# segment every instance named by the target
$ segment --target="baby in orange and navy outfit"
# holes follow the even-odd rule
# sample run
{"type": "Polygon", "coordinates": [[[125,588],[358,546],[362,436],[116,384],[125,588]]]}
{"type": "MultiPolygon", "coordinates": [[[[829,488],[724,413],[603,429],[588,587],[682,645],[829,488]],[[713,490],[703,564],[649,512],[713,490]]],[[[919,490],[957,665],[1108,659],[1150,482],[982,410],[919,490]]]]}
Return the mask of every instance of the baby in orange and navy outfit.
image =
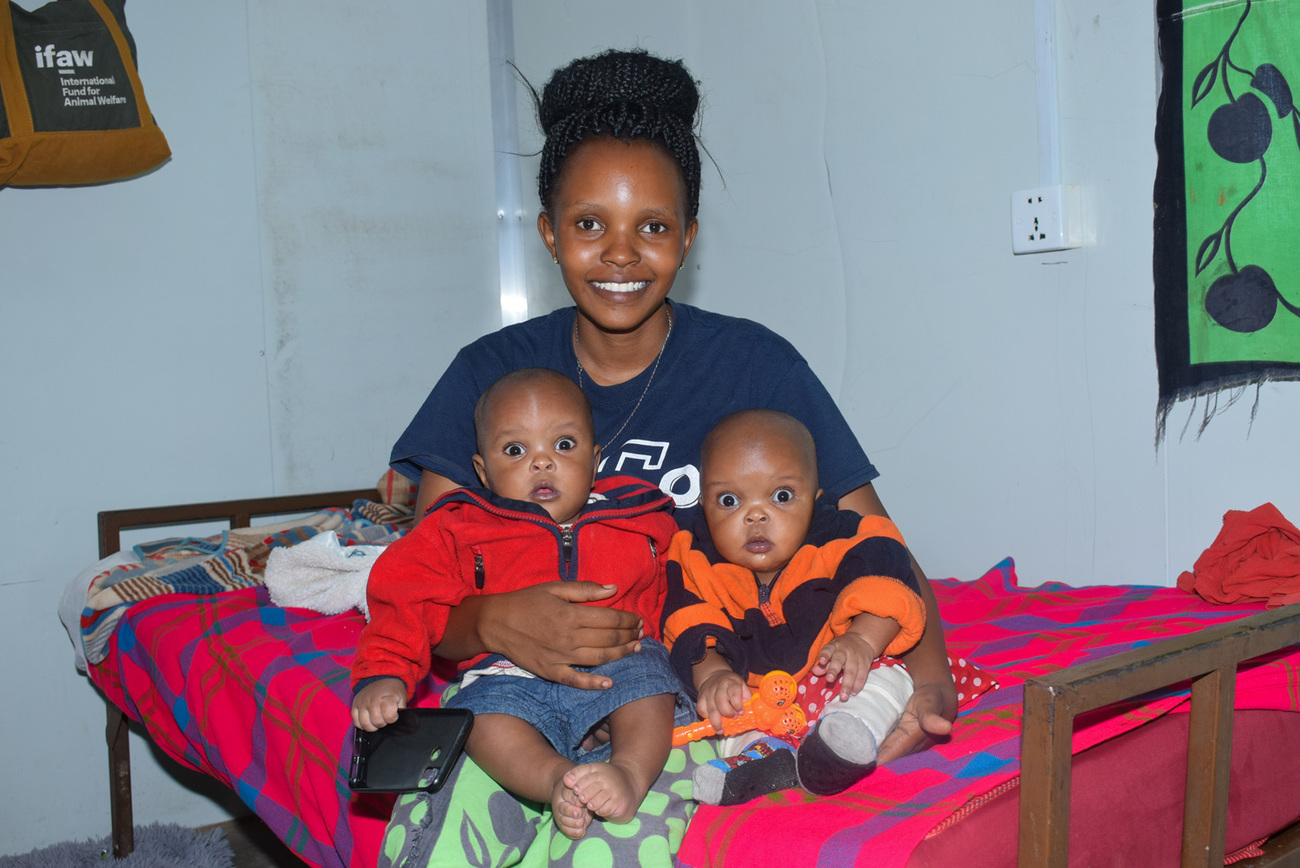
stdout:
{"type": "Polygon", "coordinates": [[[674,668],[696,700],[697,712],[721,733],[723,717],[735,717],[768,671],[785,670],[799,680],[798,700],[814,728],[796,745],[756,731],[723,739],[719,760],[701,766],[694,775],[695,799],[709,804],[736,804],[775,790],[800,785],[818,796],[841,792],[874,769],[877,747],[898,722],[913,688],[906,668],[893,658],[915,644],[925,628],[925,612],[909,554],[896,527],[886,518],[839,510],[818,488],[815,444],[808,430],[792,416],[772,410],[748,410],[723,418],[708,435],[702,447],[700,512],[691,531],[679,532],[670,548],[663,634],[674,668]]]}

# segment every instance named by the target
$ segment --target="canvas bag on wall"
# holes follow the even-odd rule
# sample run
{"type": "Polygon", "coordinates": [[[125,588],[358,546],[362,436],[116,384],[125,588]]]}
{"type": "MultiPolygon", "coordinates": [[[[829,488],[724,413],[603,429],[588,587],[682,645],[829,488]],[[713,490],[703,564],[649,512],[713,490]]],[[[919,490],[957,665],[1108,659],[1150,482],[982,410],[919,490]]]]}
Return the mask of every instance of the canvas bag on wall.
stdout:
{"type": "Polygon", "coordinates": [[[156,167],[171,155],[166,140],[149,110],[135,64],[135,45],[125,25],[124,0],[56,0],[29,12],[6,0],[0,0],[0,185],[29,186],[91,184],[125,179],[156,167]]]}

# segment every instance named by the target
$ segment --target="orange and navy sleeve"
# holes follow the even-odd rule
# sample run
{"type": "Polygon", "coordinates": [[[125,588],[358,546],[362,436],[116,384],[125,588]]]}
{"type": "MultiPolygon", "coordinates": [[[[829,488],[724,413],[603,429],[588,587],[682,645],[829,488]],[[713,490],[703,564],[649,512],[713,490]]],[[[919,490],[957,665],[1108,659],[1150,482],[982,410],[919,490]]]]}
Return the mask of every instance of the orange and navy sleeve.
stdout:
{"type": "Polygon", "coordinates": [[[734,631],[734,625],[720,601],[712,567],[704,553],[693,547],[694,538],[689,531],[679,531],[670,543],[667,566],[667,594],[663,615],[663,641],[670,651],[670,662],[689,695],[696,697],[692,667],[703,659],[707,650],[713,647],[743,678],[746,674],[744,645],[734,631]]]}
{"type": "Polygon", "coordinates": [[[851,622],[858,614],[868,613],[898,621],[901,629],[895,638],[882,652],[887,655],[896,656],[910,650],[920,638],[926,622],[925,608],[921,597],[897,579],[885,576],[861,576],[853,581],[837,597],[828,625],[832,634],[838,636],[846,632],[851,622]]]}
{"type": "Polygon", "coordinates": [[[900,623],[900,633],[883,652],[892,656],[908,651],[919,639],[925,627],[925,609],[918,582],[911,566],[911,557],[896,526],[887,518],[867,515],[860,520],[858,539],[841,557],[835,572],[836,585],[842,588],[837,597],[828,624],[833,635],[841,635],[855,616],[864,612],[894,619],[900,623]]]}

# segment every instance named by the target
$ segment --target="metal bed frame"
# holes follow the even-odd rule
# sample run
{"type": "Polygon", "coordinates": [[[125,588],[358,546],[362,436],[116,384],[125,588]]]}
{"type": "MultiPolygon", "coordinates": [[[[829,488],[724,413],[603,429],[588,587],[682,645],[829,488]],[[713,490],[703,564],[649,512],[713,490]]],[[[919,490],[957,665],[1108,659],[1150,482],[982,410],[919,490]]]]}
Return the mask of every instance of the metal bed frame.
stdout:
{"type": "MultiPolygon", "coordinates": [[[[98,513],[99,557],[105,558],[119,551],[121,531],[199,523],[204,521],[226,520],[232,529],[249,527],[254,518],[306,512],[348,504],[359,498],[374,499],[378,492],[373,488],[362,489],[158,507],[105,511],[98,513]]],[[[122,710],[107,702],[106,738],[108,747],[110,786],[111,831],[114,857],[122,858],[134,851],[134,836],[128,720],[122,710]]]]}

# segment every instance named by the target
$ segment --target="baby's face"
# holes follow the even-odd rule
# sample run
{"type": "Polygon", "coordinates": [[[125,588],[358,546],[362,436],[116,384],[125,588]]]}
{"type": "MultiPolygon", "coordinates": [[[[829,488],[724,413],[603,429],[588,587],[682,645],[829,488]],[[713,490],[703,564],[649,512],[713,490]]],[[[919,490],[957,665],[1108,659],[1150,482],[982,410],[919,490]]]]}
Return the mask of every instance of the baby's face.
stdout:
{"type": "Polygon", "coordinates": [[[725,560],[753,571],[766,585],[785,566],[804,543],[811,522],[814,504],[819,494],[816,471],[787,439],[777,434],[725,437],[708,451],[703,470],[701,504],[715,546],[725,560]]]}
{"type": "Polygon", "coordinates": [[[494,401],[486,422],[487,436],[483,438],[482,454],[474,456],[474,464],[483,485],[500,496],[540,504],[559,524],[572,521],[586,503],[594,483],[599,451],[594,439],[590,418],[578,395],[544,381],[526,384],[512,389],[494,401]]]}

